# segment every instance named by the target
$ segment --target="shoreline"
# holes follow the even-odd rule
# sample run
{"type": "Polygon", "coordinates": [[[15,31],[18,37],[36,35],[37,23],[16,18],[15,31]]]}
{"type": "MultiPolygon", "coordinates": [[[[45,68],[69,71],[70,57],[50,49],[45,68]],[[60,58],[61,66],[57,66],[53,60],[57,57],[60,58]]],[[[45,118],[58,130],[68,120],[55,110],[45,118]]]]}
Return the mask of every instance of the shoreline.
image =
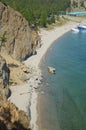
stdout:
{"type": "Polygon", "coordinates": [[[64,25],[63,25],[59,27],[57,27],[50,31],[47,31],[42,29],[39,34],[41,37],[42,46],[37,51],[37,55],[34,55],[29,58],[25,61],[24,62],[25,65],[30,67],[33,68],[34,72],[29,80],[25,84],[21,86],[22,85],[18,86],[13,86],[11,87],[12,93],[11,97],[8,99],[12,102],[20,109],[26,112],[26,113],[31,119],[30,123],[31,125],[32,130],[38,130],[37,121],[38,114],[37,109],[38,95],[36,91],[37,87],[38,89],[38,84],[41,84],[41,79],[42,79],[41,75],[41,71],[39,67],[39,65],[43,57],[46,53],[49,48],[53,43],[56,40],[66,33],[71,30],[71,28],[75,27],[79,24],[75,22],[70,22],[69,20],[69,22],[64,25]],[[23,93],[22,95],[20,94],[23,93]]]}
{"type": "Polygon", "coordinates": [[[76,22],[69,22],[71,21],[68,22],[65,24],[59,27],[55,27],[55,28],[49,31],[42,29],[40,31],[39,35],[41,38],[41,42],[42,44],[41,49],[40,47],[37,51],[37,54],[30,57],[24,62],[26,65],[26,66],[30,66],[33,67],[38,68],[39,65],[42,58],[45,54],[49,48],[53,43],[53,42],[69,31],[74,27],[75,27],[79,24],[76,22]]]}

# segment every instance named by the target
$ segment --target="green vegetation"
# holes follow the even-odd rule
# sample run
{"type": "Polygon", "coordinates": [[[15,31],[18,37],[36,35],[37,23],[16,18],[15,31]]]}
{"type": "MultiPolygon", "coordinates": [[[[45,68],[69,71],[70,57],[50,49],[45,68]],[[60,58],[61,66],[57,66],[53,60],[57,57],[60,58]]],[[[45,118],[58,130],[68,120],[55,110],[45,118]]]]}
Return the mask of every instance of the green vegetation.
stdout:
{"type": "Polygon", "coordinates": [[[6,30],[1,37],[0,35],[0,40],[2,43],[6,42],[7,38],[6,37],[6,32],[7,34],[6,30]]]}
{"type": "Polygon", "coordinates": [[[51,24],[55,22],[55,16],[58,16],[61,11],[66,11],[67,8],[70,7],[70,0],[1,0],[1,3],[2,1],[5,5],[9,5],[16,10],[23,14],[23,15],[28,21],[30,26],[35,27],[39,26],[44,27],[48,26],[47,25],[47,24],[51,24]]]}

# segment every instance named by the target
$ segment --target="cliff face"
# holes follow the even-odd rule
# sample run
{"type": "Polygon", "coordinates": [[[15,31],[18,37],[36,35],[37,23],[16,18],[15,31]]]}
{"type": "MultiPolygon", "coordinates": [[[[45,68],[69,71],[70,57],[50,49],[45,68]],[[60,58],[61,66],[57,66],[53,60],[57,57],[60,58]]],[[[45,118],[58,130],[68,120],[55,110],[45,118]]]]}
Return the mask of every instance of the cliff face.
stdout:
{"type": "Polygon", "coordinates": [[[5,100],[4,101],[0,101],[0,130],[31,130],[27,127],[29,127],[29,122],[28,118],[24,112],[20,110],[18,110],[18,109],[14,104],[9,102],[10,101],[5,100]]]}
{"type": "Polygon", "coordinates": [[[6,51],[9,54],[18,60],[22,60],[26,58],[27,56],[31,55],[33,51],[32,44],[34,44],[32,38],[31,30],[30,29],[28,25],[28,23],[22,15],[8,6],[3,5],[0,1],[0,37],[4,37],[6,39],[1,42],[5,42],[5,46],[2,49],[2,51],[6,51]]]}
{"type": "Polygon", "coordinates": [[[8,87],[10,75],[10,71],[8,67],[5,59],[3,59],[0,55],[0,94],[1,94],[6,98],[8,98],[9,97],[11,93],[10,94],[10,89],[8,87]]]}

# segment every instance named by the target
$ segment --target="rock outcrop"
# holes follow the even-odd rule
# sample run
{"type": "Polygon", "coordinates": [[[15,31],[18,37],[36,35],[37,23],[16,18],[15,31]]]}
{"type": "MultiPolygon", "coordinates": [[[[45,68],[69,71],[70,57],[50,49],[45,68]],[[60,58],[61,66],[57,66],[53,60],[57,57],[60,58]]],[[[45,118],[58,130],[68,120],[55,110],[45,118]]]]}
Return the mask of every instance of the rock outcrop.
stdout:
{"type": "Polygon", "coordinates": [[[9,85],[10,71],[5,59],[4,58],[0,56],[0,130],[30,130],[29,127],[29,120],[25,113],[26,112],[22,112],[24,111],[18,109],[15,105],[7,100],[8,97],[10,96],[11,92],[9,87],[7,86],[9,85]]]}
{"type": "Polygon", "coordinates": [[[49,73],[54,74],[55,74],[56,69],[52,67],[48,67],[48,69],[49,73]]]}
{"type": "Polygon", "coordinates": [[[0,55],[0,95],[1,93],[4,97],[8,98],[10,95],[10,89],[8,88],[10,75],[10,71],[5,60],[6,59],[3,59],[0,55]]]}
{"type": "Polygon", "coordinates": [[[25,113],[26,112],[24,112],[20,110],[18,110],[18,109],[14,104],[9,102],[10,101],[4,100],[2,101],[0,101],[0,130],[30,130],[29,127],[29,120],[25,113]]]}
{"type": "Polygon", "coordinates": [[[40,40],[36,38],[33,42],[33,39],[31,29],[29,28],[28,23],[22,15],[18,12],[13,10],[11,7],[3,5],[0,1],[0,37],[3,37],[4,33],[5,35],[5,41],[2,42],[5,42],[5,46],[3,48],[2,46],[2,51],[6,51],[9,54],[14,58],[18,60],[23,60],[27,57],[33,54],[33,46],[36,42],[38,45],[38,40],[40,40]]]}

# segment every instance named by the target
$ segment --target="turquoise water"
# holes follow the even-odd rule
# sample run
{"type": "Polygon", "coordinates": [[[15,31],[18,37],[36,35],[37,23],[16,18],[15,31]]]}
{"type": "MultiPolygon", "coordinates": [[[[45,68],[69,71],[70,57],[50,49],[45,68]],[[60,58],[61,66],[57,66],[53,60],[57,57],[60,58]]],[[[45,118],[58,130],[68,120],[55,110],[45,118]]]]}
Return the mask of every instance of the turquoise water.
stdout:
{"type": "Polygon", "coordinates": [[[40,127],[39,130],[86,130],[86,32],[72,33],[74,32],[69,32],[63,36],[54,43],[48,51],[44,58],[43,59],[40,66],[42,68],[43,78],[43,84],[40,90],[45,92],[44,94],[40,94],[39,97],[38,111],[40,115],[39,120],[40,127]],[[55,75],[49,74],[47,70],[47,66],[51,66],[56,68],[56,73],[55,75]]]}
{"type": "Polygon", "coordinates": [[[72,15],[84,16],[85,15],[86,17],[86,12],[70,12],[67,14],[72,15]]]}

